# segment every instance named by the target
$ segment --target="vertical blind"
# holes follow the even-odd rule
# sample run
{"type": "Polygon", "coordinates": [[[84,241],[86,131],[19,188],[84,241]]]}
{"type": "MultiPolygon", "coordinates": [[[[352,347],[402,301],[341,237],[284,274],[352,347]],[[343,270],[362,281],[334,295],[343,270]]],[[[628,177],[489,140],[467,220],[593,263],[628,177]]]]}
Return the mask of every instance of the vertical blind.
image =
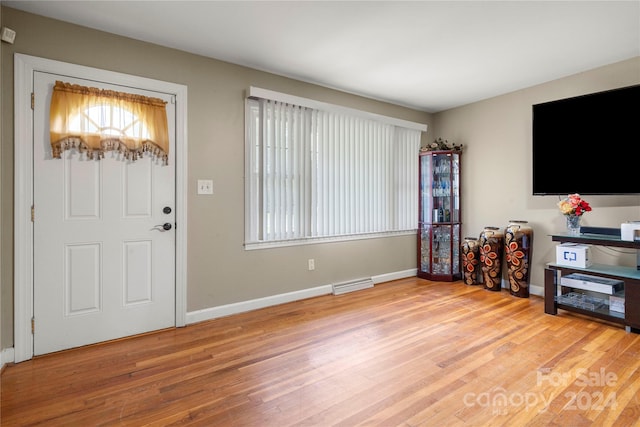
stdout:
{"type": "Polygon", "coordinates": [[[341,236],[360,236],[365,234],[416,230],[418,215],[418,156],[421,131],[339,112],[326,111],[273,100],[252,98],[247,100],[248,177],[247,182],[247,243],[294,241],[341,236]]]}

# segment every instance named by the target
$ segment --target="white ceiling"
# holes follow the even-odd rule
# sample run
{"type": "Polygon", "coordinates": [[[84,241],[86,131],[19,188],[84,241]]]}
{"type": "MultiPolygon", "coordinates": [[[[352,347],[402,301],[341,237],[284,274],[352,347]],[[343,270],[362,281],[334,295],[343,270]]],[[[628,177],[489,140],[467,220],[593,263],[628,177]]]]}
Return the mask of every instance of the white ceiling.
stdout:
{"type": "Polygon", "coordinates": [[[499,95],[640,55],[640,0],[612,1],[275,1],[3,1],[5,6],[265,71],[429,112],[436,112],[499,95]]]}

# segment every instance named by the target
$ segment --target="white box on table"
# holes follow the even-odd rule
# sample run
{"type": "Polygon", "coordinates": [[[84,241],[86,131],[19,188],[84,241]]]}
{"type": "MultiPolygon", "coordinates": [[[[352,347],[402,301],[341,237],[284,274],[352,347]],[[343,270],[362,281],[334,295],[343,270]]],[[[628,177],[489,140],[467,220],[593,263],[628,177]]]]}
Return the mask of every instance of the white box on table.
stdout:
{"type": "Polygon", "coordinates": [[[583,268],[588,267],[592,265],[590,254],[590,245],[585,245],[573,243],[563,243],[556,246],[556,264],[564,266],[583,268]]]}

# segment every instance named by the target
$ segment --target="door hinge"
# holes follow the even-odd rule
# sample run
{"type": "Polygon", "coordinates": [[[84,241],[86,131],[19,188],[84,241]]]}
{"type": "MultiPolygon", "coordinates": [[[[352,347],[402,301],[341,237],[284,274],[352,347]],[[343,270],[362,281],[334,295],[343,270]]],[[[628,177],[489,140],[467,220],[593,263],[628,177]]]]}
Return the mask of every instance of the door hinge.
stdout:
{"type": "Polygon", "coordinates": [[[31,109],[34,110],[35,96],[33,91],[31,94],[31,109]]]}
{"type": "Polygon", "coordinates": [[[33,204],[31,207],[31,222],[34,222],[35,213],[35,209],[33,204]]]}
{"type": "Polygon", "coordinates": [[[31,330],[32,334],[35,334],[35,319],[36,318],[32,317],[31,322],[31,330]]]}

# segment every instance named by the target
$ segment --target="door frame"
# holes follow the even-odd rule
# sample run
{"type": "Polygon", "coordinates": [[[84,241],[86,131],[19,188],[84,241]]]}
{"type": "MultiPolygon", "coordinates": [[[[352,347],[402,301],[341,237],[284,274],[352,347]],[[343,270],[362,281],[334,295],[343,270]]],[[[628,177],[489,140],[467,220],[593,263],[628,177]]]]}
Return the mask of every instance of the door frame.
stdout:
{"type": "Polygon", "coordinates": [[[14,59],[14,263],[14,362],[21,362],[32,358],[34,338],[31,323],[34,313],[33,301],[34,293],[33,224],[32,220],[33,192],[33,113],[31,105],[31,95],[33,91],[33,73],[38,71],[69,76],[170,94],[174,95],[176,105],[175,168],[176,197],[175,298],[175,327],[181,327],[186,325],[187,241],[187,86],[79,65],[16,53],[14,59]]]}

